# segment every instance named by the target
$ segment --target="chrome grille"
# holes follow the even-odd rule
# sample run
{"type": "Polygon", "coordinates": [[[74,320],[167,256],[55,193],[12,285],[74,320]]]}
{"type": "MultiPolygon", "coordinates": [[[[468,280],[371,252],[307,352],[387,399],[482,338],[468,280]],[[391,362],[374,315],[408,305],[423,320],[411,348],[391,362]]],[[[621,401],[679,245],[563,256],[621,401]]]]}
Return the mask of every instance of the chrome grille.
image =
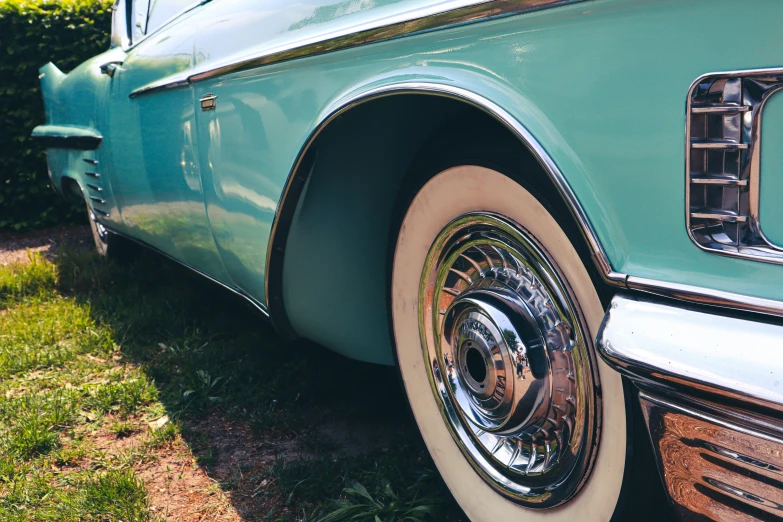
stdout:
{"type": "Polygon", "coordinates": [[[731,407],[721,406],[679,395],[675,402],[667,396],[644,391],[639,394],[642,411],[650,433],[660,472],[665,479],[665,486],[680,520],[751,521],[783,521],[783,429],[779,419],[751,413],[739,413],[731,407]]]}
{"type": "Polygon", "coordinates": [[[771,243],[762,233],[759,212],[760,160],[760,126],[763,107],[768,98],[783,87],[783,70],[765,70],[704,75],[692,85],[687,101],[686,151],[686,222],[691,239],[702,249],[725,255],[754,259],[783,264],[783,249],[771,243]]]}

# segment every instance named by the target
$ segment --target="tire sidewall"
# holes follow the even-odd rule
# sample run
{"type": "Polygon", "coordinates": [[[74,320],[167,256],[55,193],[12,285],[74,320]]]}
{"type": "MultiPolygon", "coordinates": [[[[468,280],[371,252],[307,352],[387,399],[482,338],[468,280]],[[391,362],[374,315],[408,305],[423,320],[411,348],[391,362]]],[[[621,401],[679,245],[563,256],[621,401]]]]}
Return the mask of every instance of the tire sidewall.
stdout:
{"type": "Polygon", "coordinates": [[[494,212],[520,224],[544,246],[572,289],[589,330],[586,336],[593,340],[603,317],[603,308],[587,271],[568,237],[545,207],[525,188],[500,172],[479,166],[465,165],[446,169],[429,179],[413,198],[402,221],[394,250],[391,283],[392,326],[400,371],[412,411],[424,440],[444,480],[467,515],[476,522],[514,516],[514,520],[574,520],[610,520],[621,494],[625,464],[627,439],[625,402],[621,377],[594,356],[601,384],[596,391],[602,405],[601,429],[598,434],[599,446],[593,469],[581,491],[571,500],[559,507],[543,510],[525,508],[504,498],[488,485],[472,468],[453,439],[442,417],[431,387],[418,331],[418,289],[424,262],[434,239],[448,223],[466,213],[479,211],[494,212]]]}

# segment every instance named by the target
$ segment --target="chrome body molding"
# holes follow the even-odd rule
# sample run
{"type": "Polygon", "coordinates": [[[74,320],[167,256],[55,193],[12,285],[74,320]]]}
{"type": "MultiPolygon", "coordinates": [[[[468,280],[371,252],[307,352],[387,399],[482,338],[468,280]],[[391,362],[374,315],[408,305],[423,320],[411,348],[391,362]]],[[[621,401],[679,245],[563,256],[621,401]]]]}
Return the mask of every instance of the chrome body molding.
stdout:
{"type": "Polygon", "coordinates": [[[539,244],[518,225],[493,214],[477,213],[459,217],[447,226],[434,241],[423,267],[419,297],[419,332],[432,388],[445,423],[468,461],[491,487],[514,501],[536,508],[553,507],[566,501],[578,492],[593,465],[600,428],[600,398],[595,392],[600,388],[591,344],[582,315],[558,268],[539,244]]]}
{"type": "Polygon", "coordinates": [[[616,369],[638,381],[652,383],[672,390],[697,391],[717,397],[748,402],[783,412],[783,326],[709,313],[618,294],[613,299],[597,337],[597,346],[602,357],[616,369]]]}
{"type": "MultiPolygon", "coordinates": [[[[311,171],[315,154],[310,148],[323,129],[340,115],[361,104],[381,97],[404,94],[419,94],[441,96],[466,102],[492,116],[517,136],[536,158],[557,189],[570,210],[592,254],[592,258],[599,273],[607,283],[614,286],[625,287],[626,275],[613,271],[608,258],[589,220],[563,175],[548,154],[527,129],[502,108],[493,102],[468,90],[450,85],[420,82],[407,82],[368,90],[337,102],[311,133],[302,148],[289,175],[280,199],[272,226],[266,260],[267,267],[265,281],[266,300],[272,320],[279,332],[286,337],[295,337],[285,312],[282,294],[283,255],[291,223],[297,204],[311,171]]],[[[783,316],[783,302],[779,311],[783,316]]]]}
{"type": "Polygon", "coordinates": [[[716,315],[699,310],[618,294],[613,300],[599,331],[596,344],[602,358],[616,370],[631,378],[641,390],[639,397],[662,477],[671,500],[681,519],[690,520],[699,515],[718,520],[783,520],[783,361],[783,325],[758,322],[742,318],[716,315]]]}
{"type": "Polygon", "coordinates": [[[625,287],[629,289],[689,302],[718,307],[775,316],[783,316],[783,302],[775,300],[760,298],[689,285],[656,280],[629,275],[625,280],[625,287]]]}
{"type": "Polygon", "coordinates": [[[690,88],[687,101],[686,136],[686,219],[688,232],[693,242],[703,250],[723,255],[783,264],[783,249],[770,241],[763,232],[760,219],[761,151],[761,123],[764,106],[771,96],[783,89],[783,69],[763,69],[706,74],[697,79],[690,88]]]}
{"type": "Polygon", "coordinates": [[[656,455],[659,469],[675,511],[681,520],[698,520],[706,518],[713,520],[762,521],[783,520],[783,425],[779,418],[735,414],[731,409],[697,400],[644,391],[639,394],[642,410],[656,455]]]}
{"type": "Polygon", "coordinates": [[[359,46],[461,25],[529,12],[541,9],[580,2],[585,0],[446,0],[427,7],[402,12],[392,16],[357,25],[351,25],[309,38],[296,39],[266,50],[258,55],[233,59],[204,68],[197,67],[193,70],[180,73],[142,87],[132,92],[130,98],[159,90],[181,87],[194,82],[295,59],[318,55],[359,46]]]}
{"type": "Polygon", "coordinates": [[[94,150],[98,148],[103,141],[103,137],[94,131],[80,127],[60,125],[39,125],[32,130],[31,137],[40,143],[43,147],[48,148],[74,149],[81,150],[94,150]]]}

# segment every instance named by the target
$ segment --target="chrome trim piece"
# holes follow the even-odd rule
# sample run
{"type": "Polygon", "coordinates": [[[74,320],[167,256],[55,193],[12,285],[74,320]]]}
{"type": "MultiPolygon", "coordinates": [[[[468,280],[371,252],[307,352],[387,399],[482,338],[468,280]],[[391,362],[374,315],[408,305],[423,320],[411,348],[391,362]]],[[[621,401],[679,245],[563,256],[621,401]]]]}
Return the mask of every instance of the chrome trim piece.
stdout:
{"type": "Polygon", "coordinates": [[[718,315],[665,303],[618,294],[614,298],[601,326],[596,343],[601,356],[610,366],[631,378],[641,390],[639,394],[641,406],[666,490],[681,520],[698,520],[701,515],[713,520],[783,520],[783,385],[783,361],[780,341],[783,337],[783,326],[718,315]]]}
{"type": "Polygon", "coordinates": [[[83,161],[89,164],[97,166],[99,163],[100,162],[96,159],[87,158],[83,158],[83,161]]]}
{"type": "Polygon", "coordinates": [[[99,197],[93,196],[89,196],[89,199],[94,202],[97,203],[101,204],[105,204],[106,202],[105,200],[99,197]]]}
{"type": "Polygon", "coordinates": [[[763,233],[759,212],[760,188],[761,121],[764,107],[768,99],[783,88],[783,69],[764,69],[706,74],[697,79],[690,87],[687,100],[686,137],[686,226],[691,240],[703,250],[723,255],[774,263],[783,264],[783,248],[772,243],[763,233]]]}
{"type": "Polygon", "coordinates": [[[576,301],[560,273],[542,246],[519,225],[494,214],[474,213],[457,218],[442,230],[430,249],[423,268],[419,296],[419,332],[430,381],[444,421],[468,462],[491,487],[510,499],[533,508],[552,507],[564,503],[578,493],[593,465],[600,428],[600,398],[595,392],[600,388],[589,335],[576,301]]]}
{"type": "Polygon", "coordinates": [[[103,189],[97,185],[91,184],[87,183],[89,184],[86,184],[87,187],[97,192],[102,192],[103,189]]]}
{"type": "Polygon", "coordinates": [[[651,294],[664,296],[683,301],[718,307],[745,311],[776,316],[783,316],[783,302],[706,288],[689,285],[649,279],[635,276],[628,276],[626,280],[626,287],[631,290],[635,290],[651,294]]]}
{"type": "MultiPolygon", "coordinates": [[[[369,90],[343,101],[327,112],[327,116],[316,126],[305,142],[290,172],[279,202],[272,226],[266,260],[267,270],[265,280],[266,301],[276,328],[284,337],[296,337],[286,315],[282,295],[282,268],[286,241],[295,209],[300,196],[314,165],[315,155],[311,147],[322,131],[335,119],[349,110],[368,101],[388,96],[406,94],[417,94],[439,96],[465,102],[485,112],[509,129],[534,156],[557,189],[571,212],[587,244],[598,272],[609,285],[625,287],[626,275],[614,271],[587,217],[578,200],[555,163],[527,129],[497,104],[475,93],[455,86],[421,82],[406,82],[369,90]]],[[[780,307],[783,316],[783,302],[780,307]]]]}
{"type": "Polygon", "coordinates": [[[32,130],[31,137],[39,142],[46,148],[59,148],[83,150],[93,150],[99,147],[103,139],[101,135],[92,129],[84,127],[69,125],[61,125],[45,124],[37,126],[32,130]]]}
{"type": "Polygon", "coordinates": [[[85,171],[85,175],[91,177],[96,178],[100,178],[100,174],[96,172],[90,171],[85,171]]]}
{"type": "Polygon", "coordinates": [[[200,98],[200,104],[202,111],[210,111],[216,109],[216,100],[218,96],[211,93],[207,93],[200,98]]]}
{"type": "Polygon", "coordinates": [[[100,65],[99,69],[101,73],[113,78],[116,71],[125,62],[122,60],[114,60],[100,65]]]}
{"type": "Polygon", "coordinates": [[[748,144],[744,143],[725,142],[717,141],[706,142],[698,141],[692,141],[690,144],[691,149],[716,149],[739,150],[743,150],[748,148],[748,144]]]}
{"type": "Polygon", "coordinates": [[[343,27],[314,37],[286,42],[255,56],[196,68],[141,87],[131,93],[130,98],[156,91],[188,85],[195,82],[276,63],[318,55],[368,44],[386,41],[406,36],[424,33],[497,18],[511,16],[548,8],[581,2],[585,0],[446,0],[436,5],[407,11],[367,23],[343,27]],[[431,13],[434,6],[438,12],[431,13]]]}
{"type": "Polygon", "coordinates": [[[697,390],[720,397],[749,402],[783,412],[783,326],[730,317],[722,316],[618,294],[613,299],[598,333],[596,344],[603,359],[619,371],[637,380],[680,390],[697,390]]]}
{"type": "Polygon", "coordinates": [[[691,108],[691,114],[716,113],[729,114],[748,112],[751,108],[747,106],[725,105],[710,105],[712,106],[694,107],[691,108]]]}
{"type": "Polygon", "coordinates": [[[691,175],[691,184],[707,184],[724,185],[743,186],[747,186],[749,180],[743,180],[720,176],[721,175],[715,175],[712,177],[705,177],[695,176],[691,175]]]}
{"type": "Polygon", "coordinates": [[[769,429],[763,430],[760,426],[732,416],[731,412],[714,406],[705,410],[686,399],[677,401],[643,391],[639,395],[643,413],[657,458],[657,462],[669,496],[681,520],[697,520],[703,517],[713,520],[783,520],[783,482],[780,477],[783,466],[783,426],[779,421],[766,424],[769,429]]]}

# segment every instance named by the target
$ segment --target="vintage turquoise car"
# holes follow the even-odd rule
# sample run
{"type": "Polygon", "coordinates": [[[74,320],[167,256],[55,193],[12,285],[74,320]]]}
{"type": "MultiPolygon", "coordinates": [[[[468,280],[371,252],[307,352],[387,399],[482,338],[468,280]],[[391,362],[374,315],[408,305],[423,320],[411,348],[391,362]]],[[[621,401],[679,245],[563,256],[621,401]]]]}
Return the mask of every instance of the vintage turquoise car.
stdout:
{"type": "Polygon", "coordinates": [[[682,520],[770,520],[783,517],[783,157],[783,94],[782,1],[526,0],[116,0],[111,48],[66,75],[50,62],[40,70],[47,120],[32,133],[46,147],[52,185],[67,198],[86,202],[98,247],[105,255],[118,255],[128,238],[157,250],[248,299],[286,336],[310,339],[351,358],[397,366],[421,434],[447,484],[470,520],[604,520],[642,510],[652,495],[640,477],[659,485],[682,520]]]}

